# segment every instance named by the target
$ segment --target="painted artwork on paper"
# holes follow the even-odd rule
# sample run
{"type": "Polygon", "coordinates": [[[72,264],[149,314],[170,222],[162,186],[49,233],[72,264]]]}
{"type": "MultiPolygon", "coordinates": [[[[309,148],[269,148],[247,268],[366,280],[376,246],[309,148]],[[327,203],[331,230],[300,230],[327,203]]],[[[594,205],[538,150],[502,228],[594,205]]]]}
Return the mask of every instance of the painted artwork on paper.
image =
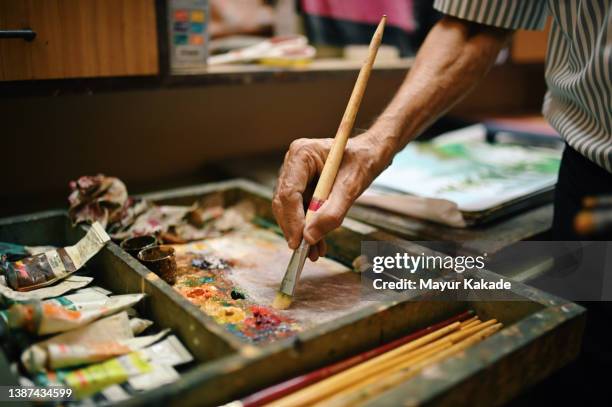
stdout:
{"type": "Polygon", "coordinates": [[[498,143],[492,144],[485,141],[486,129],[480,125],[475,125],[439,136],[431,141],[410,143],[404,150],[397,154],[391,166],[381,173],[373,183],[373,187],[422,197],[448,200],[457,204],[459,210],[469,212],[484,211],[551,187],[556,183],[561,154],[561,150],[521,145],[498,143]]]}

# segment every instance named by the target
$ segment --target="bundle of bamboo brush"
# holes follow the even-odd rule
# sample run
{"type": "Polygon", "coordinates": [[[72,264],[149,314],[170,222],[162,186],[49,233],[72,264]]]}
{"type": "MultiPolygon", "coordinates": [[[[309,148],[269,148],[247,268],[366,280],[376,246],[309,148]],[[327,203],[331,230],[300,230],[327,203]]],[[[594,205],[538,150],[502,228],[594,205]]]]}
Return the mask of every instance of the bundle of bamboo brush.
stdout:
{"type": "Polygon", "coordinates": [[[430,333],[371,359],[268,404],[272,406],[356,406],[416,375],[426,367],[458,353],[490,336],[502,328],[502,324],[493,319],[483,322],[475,316],[461,322],[454,322],[430,333]]]}

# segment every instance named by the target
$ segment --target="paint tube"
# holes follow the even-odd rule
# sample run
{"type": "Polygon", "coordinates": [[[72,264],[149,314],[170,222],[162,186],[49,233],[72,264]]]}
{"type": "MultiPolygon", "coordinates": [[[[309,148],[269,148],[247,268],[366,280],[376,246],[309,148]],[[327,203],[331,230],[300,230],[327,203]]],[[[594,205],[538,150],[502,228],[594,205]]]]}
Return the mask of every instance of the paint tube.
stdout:
{"type": "Polygon", "coordinates": [[[55,285],[41,288],[25,292],[16,291],[11,289],[0,281],[0,294],[3,298],[4,302],[7,306],[14,302],[23,302],[35,300],[41,300],[60,296],[69,291],[81,288],[90,283],[93,279],[93,277],[74,275],[72,275],[55,285]]]}
{"type": "Polygon", "coordinates": [[[35,343],[22,352],[21,357],[21,361],[24,367],[30,372],[40,371],[45,369],[48,364],[48,346],[52,344],[69,344],[67,345],[127,339],[134,337],[126,311],[100,319],[89,324],[55,336],[43,341],[35,343]]]}
{"type": "Polygon", "coordinates": [[[7,260],[12,261],[16,261],[26,257],[34,255],[55,249],[57,247],[51,246],[29,246],[7,242],[0,242],[0,258],[5,256],[7,260]]]}
{"type": "Polygon", "coordinates": [[[165,384],[169,380],[174,381],[178,375],[174,369],[170,370],[162,367],[172,367],[192,361],[193,357],[176,336],[172,335],[162,341],[141,350],[82,369],[75,370],[65,375],[63,382],[74,390],[78,397],[86,397],[96,393],[114,384],[122,383],[133,379],[137,387],[145,388],[148,384],[146,375],[153,373],[147,378],[165,384]]]}
{"type": "Polygon", "coordinates": [[[161,384],[178,379],[178,373],[174,369],[170,370],[166,368],[189,362],[194,358],[173,334],[164,340],[147,348],[83,368],[70,370],[60,369],[53,371],[41,372],[33,375],[34,381],[41,386],[67,385],[73,389],[79,399],[104,391],[111,386],[130,381],[134,378],[134,389],[148,387],[156,381],[161,384]],[[149,373],[153,374],[147,377],[149,373]]]}
{"type": "MultiPolygon", "coordinates": [[[[81,369],[74,370],[69,373],[63,375],[63,382],[74,390],[78,398],[86,397],[101,391],[112,385],[122,383],[134,377],[153,372],[155,365],[174,366],[194,360],[192,356],[176,337],[173,335],[160,342],[141,350],[81,369]]],[[[159,377],[164,373],[158,373],[159,377]]]]}
{"type": "Polygon", "coordinates": [[[144,331],[153,324],[153,321],[148,320],[135,317],[129,320],[129,324],[132,331],[134,335],[138,335],[144,331]]]}
{"type": "Polygon", "coordinates": [[[111,402],[106,404],[117,403],[128,399],[132,396],[119,385],[113,385],[106,388],[99,393],[99,398],[103,398],[103,400],[93,400],[93,403],[90,405],[99,405],[105,402],[111,402]]]}
{"type": "Polygon", "coordinates": [[[83,311],[81,310],[99,309],[105,305],[109,298],[107,294],[92,290],[93,291],[76,292],[78,293],[52,298],[46,301],[48,303],[54,303],[70,310],[83,311]]]}
{"type": "Polygon", "coordinates": [[[63,382],[75,391],[77,398],[82,398],[96,393],[114,384],[118,384],[124,382],[132,377],[147,373],[153,370],[152,365],[138,352],[133,352],[126,355],[80,369],[74,370],[64,375],[63,382]]]}
{"type": "Polygon", "coordinates": [[[55,369],[68,367],[97,362],[144,348],[160,340],[169,333],[169,330],[164,330],[157,334],[140,337],[134,337],[131,325],[126,313],[124,312],[100,320],[79,328],[56,336],[28,347],[21,355],[22,365],[30,372],[41,371],[46,368],[55,369]]]}
{"type": "Polygon", "coordinates": [[[14,304],[7,310],[0,311],[0,316],[5,322],[9,330],[20,329],[39,335],[43,335],[67,331],[89,323],[99,318],[116,313],[132,306],[141,300],[146,294],[128,294],[108,297],[106,302],[95,308],[85,308],[81,310],[72,310],[63,306],[57,301],[38,301],[21,304],[14,304]]]}
{"type": "Polygon", "coordinates": [[[180,365],[192,361],[193,357],[176,336],[171,335],[164,340],[154,344],[138,352],[144,357],[144,358],[154,364],[173,366],[180,365]]]}
{"type": "Polygon", "coordinates": [[[84,238],[74,245],[45,252],[13,262],[4,262],[1,266],[6,277],[9,287],[18,291],[28,291],[49,285],[66,277],[82,267],[88,260],[101,250],[110,239],[99,223],[94,223],[89,230],[84,238]]]}
{"type": "Polygon", "coordinates": [[[114,357],[124,355],[129,353],[149,346],[158,341],[168,334],[170,330],[165,330],[157,334],[120,340],[115,340],[104,342],[97,342],[85,344],[71,344],[57,343],[49,344],[47,348],[48,352],[48,367],[52,370],[71,367],[98,362],[114,357]]]}
{"type": "Polygon", "coordinates": [[[154,389],[166,384],[171,383],[180,379],[180,376],[174,367],[165,365],[155,365],[152,371],[148,373],[130,378],[128,381],[129,385],[136,391],[142,391],[154,389]]]}
{"type": "Polygon", "coordinates": [[[81,400],[82,405],[108,405],[127,400],[144,391],[155,389],[167,384],[174,382],[180,379],[180,374],[172,366],[155,365],[151,372],[129,378],[127,382],[119,384],[115,384],[105,388],[99,392],[86,399],[81,400]]]}
{"type": "Polygon", "coordinates": [[[77,290],[76,289],[76,293],[80,293],[93,291],[99,293],[103,294],[107,296],[112,295],[111,291],[106,289],[99,286],[90,286],[88,287],[77,290]]]}

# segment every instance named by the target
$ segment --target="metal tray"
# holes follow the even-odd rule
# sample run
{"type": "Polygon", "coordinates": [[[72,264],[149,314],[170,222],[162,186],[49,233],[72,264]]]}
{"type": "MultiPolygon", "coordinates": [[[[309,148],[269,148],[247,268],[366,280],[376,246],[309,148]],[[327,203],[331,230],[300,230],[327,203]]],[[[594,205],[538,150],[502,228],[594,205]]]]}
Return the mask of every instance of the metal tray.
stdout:
{"type": "MultiPolygon", "coordinates": [[[[138,308],[142,315],[155,321],[158,327],[170,327],[194,355],[195,362],[184,371],[179,381],[144,393],[122,403],[122,405],[165,405],[169,403],[184,405],[217,405],[246,395],[263,387],[325,365],[391,340],[409,332],[467,309],[473,309],[483,318],[495,317],[505,324],[505,328],[496,335],[439,365],[443,375],[434,377],[422,374],[378,397],[372,404],[396,405],[401,401],[422,404],[502,403],[576,357],[580,347],[585,311],[579,306],[519,284],[514,284],[514,294],[524,301],[456,302],[430,301],[397,301],[373,304],[347,316],[302,332],[293,337],[262,346],[247,344],[239,340],[113,243],[110,243],[86,265],[97,283],[117,293],[146,292],[148,296],[138,308]],[[490,386],[481,387],[484,379],[490,386]]],[[[74,243],[85,234],[83,229],[72,227],[64,212],[56,211],[23,216],[0,220],[0,240],[32,245],[51,244],[60,246],[74,243]]],[[[236,180],[149,194],[143,197],[164,204],[191,204],[197,199],[210,194],[222,193],[228,205],[246,198],[255,204],[258,216],[273,222],[270,206],[271,191],[252,182],[236,180]]],[[[348,220],[329,236],[330,256],[348,264],[360,253],[360,242],[368,240],[394,240],[393,236],[358,222],[348,220]]],[[[481,277],[494,279],[493,273],[483,272],[481,277]]]]}

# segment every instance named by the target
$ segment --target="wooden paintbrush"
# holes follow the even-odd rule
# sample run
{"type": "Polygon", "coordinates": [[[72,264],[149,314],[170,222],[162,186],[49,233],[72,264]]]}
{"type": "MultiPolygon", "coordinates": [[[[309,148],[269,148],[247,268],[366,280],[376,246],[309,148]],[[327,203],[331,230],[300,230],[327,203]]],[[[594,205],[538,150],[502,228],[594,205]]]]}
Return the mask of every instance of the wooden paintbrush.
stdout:
{"type": "MultiPolygon", "coordinates": [[[[370,43],[368,55],[360,71],[346,109],[321,173],[307,211],[305,219],[305,224],[309,221],[314,213],[319,209],[328,197],[334,182],[343,157],[344,150],[348,139],[352,131],[357,113],[368,81],[377,52],[381,42],[386,21],[386,15],[383,15],[370,43]]],[[[303,238],[298,248],[294,251],[279,290],[272,305],[277,309],[287,309],[291,304],[294,292],[310,248],[303,238]]]]}
{"type": "Polygon", "coordinates": [[[378,394],[378,384],[384,384],[385,390],[418,373],[423,367],[437,362],[472,344],[489,336],[501,329],[502,324],[493,319],[476,325],[469,329],[459,330],[459,326],[456,322],[432,333],[367,361],[273,402],[268,404],[271,407],[282,407],[286,406],[303,407],[317,405],[352,406],[360,404],[354,399],[378,394]],[[352,402],[345,402],[348,398],[352,402]]]}
{"type": "Polygon", "coordinates": [[[474,311],[467,311],[458,315],[405,336],[388,343],[333,364],[285,381],[257,392],[239,401],[235,401],[226,405],[226,407],[257,407],[262,406],[329,377],[340,372],[392,350],[407,343],[415,340],[458,321],[467,325],[476,321],[472,318],[474,311]]]}

